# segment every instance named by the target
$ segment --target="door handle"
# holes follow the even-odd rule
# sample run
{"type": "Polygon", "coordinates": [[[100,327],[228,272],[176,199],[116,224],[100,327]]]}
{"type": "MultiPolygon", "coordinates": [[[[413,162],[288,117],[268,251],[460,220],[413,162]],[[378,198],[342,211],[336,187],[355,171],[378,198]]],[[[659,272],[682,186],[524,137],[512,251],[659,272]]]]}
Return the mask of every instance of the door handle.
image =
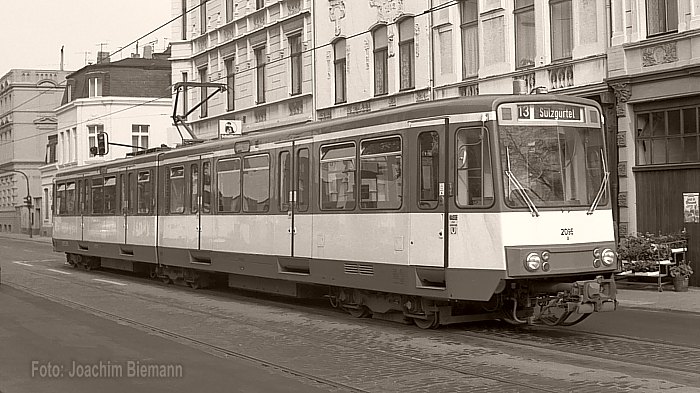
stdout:
{"type": "Polygon", "coordinates": [[[438,234],[439,239],[444,239],[444,235],[443,230],[440,230],[438,234]]]}

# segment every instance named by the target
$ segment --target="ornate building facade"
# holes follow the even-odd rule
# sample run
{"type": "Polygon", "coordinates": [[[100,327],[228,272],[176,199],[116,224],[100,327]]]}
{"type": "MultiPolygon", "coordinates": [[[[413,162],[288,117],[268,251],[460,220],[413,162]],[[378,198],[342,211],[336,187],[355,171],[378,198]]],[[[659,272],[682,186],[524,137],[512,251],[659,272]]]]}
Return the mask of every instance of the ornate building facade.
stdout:
{"type": "MultiPolygon", "coordinates": [[[[619,168],[620,233],[673,232],[685,229],[696,244],[700,236],[700,224],[697,219],[697,202],[700,191],[700,58],[700,0],[631,0],[611,3],[611,46],[608,53],[609,84],[614,89],[617,105],[619,168]]],[[[691,246],[689,259],[700,262],[700,250],[691,246]]],[[[700,285],[697,273],[692,279],[695,285],[700,285]]]]}
{"type": "Polygon", "coordinates": [[[191,113],[187,119],[197,137],[206,139],[217,137],[219,120],[240,120],[244,132],[264,130],[284,125],[304,122],[313,119],[312,45],[312,0],[285,0],[281,1],[247,0],[173,0],[173,15],[179,17],[172,30],[172,82],[208,82],[222,84],[227,89],[217,94],[215,88],[194,87],[186,89],[178,98],[180,114],[184,114],[213,92],[211,99],[191,113]]]}
{"type": "Polygon", "coordinates": [[[59,70],[45,70],[13,69],[0,78],[0,231],[16,233],[38,233],[41,222],[43,197],[41,192],[39,167],[45,162],[45,148],[47,136],[56,132],[57,120],[53,111],[60,103],[65,84],[65,77],[70,72],[59,70]],[[26,195],[32,196],[32,208],[27,210],[25,200],[26,195]]]}

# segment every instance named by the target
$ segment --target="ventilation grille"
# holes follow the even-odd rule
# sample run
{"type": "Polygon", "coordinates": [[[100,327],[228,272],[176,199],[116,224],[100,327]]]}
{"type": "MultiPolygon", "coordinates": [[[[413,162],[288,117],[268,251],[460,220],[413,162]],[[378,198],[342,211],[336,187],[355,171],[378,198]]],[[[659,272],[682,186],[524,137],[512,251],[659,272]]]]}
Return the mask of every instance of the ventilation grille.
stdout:
{"type": "Polygon", "coordinates": [[[350,263],[346,263],[344,266],[344,270],[346,274],[373,275],[373,265],[358,264],[350,263]]]}

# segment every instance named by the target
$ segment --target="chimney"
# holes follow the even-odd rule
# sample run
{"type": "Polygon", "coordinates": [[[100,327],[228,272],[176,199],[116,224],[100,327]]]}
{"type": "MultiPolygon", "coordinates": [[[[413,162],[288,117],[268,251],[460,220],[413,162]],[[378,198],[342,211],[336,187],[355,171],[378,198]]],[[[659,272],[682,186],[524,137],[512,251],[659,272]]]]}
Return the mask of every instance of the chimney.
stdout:
{"type": "Polygon", "coordinates": [[[110,54],[109,52],[99,51],[97,55],[97,63],[109,63],[110,61],[110,54]]]}
{"type": "Polygon", "coordinates": [[[62,45],[60,53],[60,70],[63,71],[64,69],[64,46],[62,45]]]}
{"type": "Polygon", "coordinates": [[[145,45],[144,47],[143,54],[143,58],[146,59],[152,59],[153,55],[153,47],[150,45],[145,45]]]}

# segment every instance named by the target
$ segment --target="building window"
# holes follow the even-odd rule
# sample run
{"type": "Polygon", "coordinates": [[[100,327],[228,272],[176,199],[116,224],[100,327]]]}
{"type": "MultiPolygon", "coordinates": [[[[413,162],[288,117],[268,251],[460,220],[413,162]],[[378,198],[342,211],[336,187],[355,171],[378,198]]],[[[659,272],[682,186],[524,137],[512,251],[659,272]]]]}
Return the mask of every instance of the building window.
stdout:
{"type": "Polygon", "coordinates": [[[232,112],[235,108],[235,92],[234,87],[235,77],[235,73],[234,58],[229,59],[225,60],[226,75],[227,93],[226,91],[227,99],[227,110],[232,112]]]}
{"type": "Polygon", "coordinates": [[[104,126],[102,125],[88,125],[88,142],[89,148],[96,147],[96,135],[99,133],[104,132],[104,126]]]}
{"type": "Polygon", "coordinates": [[[374,84],[375,96],[387,94],[388,92],[388,49],[387,26],[381,26],[373,31],[374,57],[374,84]]]}
{"type": "Polygon", "coordinates": [[[72,85],[70,84],[69,83],[66,87],[67,102],[71,102],[72,100],[72,85]]]}
{"type": "Polygon", "coordinates": [[[291,95],[296,95],[301,93],[302,89],[302,55],[301,34],[297,34],[289,37],[288,40],[290,51],[290,60],[291,82],[291,95]]]}
{"type": "Polygon", "coordinates": [[[551,32],[552,61],[566,59],[570,59],[572,56],[573,34],[572,13],[572,4],[571,0],[552,0],[550,4],[551,32]]]}
{"type": "Polygon", "coordinates": [[[265,1],[263,0],[256,0],[256,10],[258,10],[264,8],[265,4],[265,1]]]}
{"type": "Polygon", "coordinates": [[[136,148],[140,147],[147,150],[149,146],[148,141],[148,137],[149,125],[142,125],[132,124],[132,139],[133,153],[141,149],[136,148]]]}
{"type": "Polygon", "coordinates": [[[58,137],[59,136],[55,135],[48,136],[48,140],[46,154],[45,163],[48,164],[57,162],[56,150],[58,143],[58,137]]]}
{"type": "Polygon", "coordinates": [[[234,16],[234,0],[226,0],[226,22],[228,23],[232,21],[234,16]]]}
{"type": "Polygon", "coordinates": [[[400,72],[400,88],[401,90],[414,88],[415,84],[414,43],[414,39],[413,18],[409,18],[402,21],[399,25],[399,50],[400,72]]]}
{"type": "Polygon", "coordinates": [[[700,150],[700,135],[698,131],[698,106],[688,108],[663,110],[636,113],[636,133],[637,165],[673,164],[675,163],[696,162],[700,160],[699,154],[700,150]]]}
{"type": "MultiPolygon", "coordinates": [[[[207,87],[200,87],[200,99],[201,103],[200,110],[200,118],[203,118],[207,116],[208,109],[207,96],[207,87]]],[[[198,70],[199,74],[199,78],[201,83],[207,83],[207,68],[205,67],[198,70]]]]}
{"type": "Polygon", "coordinates": [[[678,0],[647,0],[646,3],[647,29],[647,35],[651,36],[669,32],[674,32],[678,30],[678,0]]]}
{"type": "Polygon", "coordinates": [[[200,0],[200,17],[201,33],[204,34],[207,30],[207,13],[206,4],[208,0],[200,0]]]}
{"type": "Polygon", "coordinates": [[[515,0],[515,7],[514,14],[515,20],[516,62],[516,68],[530,67],[534,65],[535,51],[535,27],[534,0],[515,0]]]}
{"type": "Polygon", "coordinates": [[[265,64],[266,60],[265,47],[263,46],[254,49],[254,53],[256,64],[256,76],[257,98],[257,103],[259,104],[265,102],[265,64]]]}
{"type": "Polygon", "coordinates": [[[346,102],[346,43],[344,39],[334,43],[334,66],[335,88],[335,103],[337,104],[346,102]]]}
{"type": "Polygon", "coordinates": [[[101,78],[97,77],[91,77],[93,78],[88,78],[88,90],[89,88],[88,95],[90,97],[98,97],[102,96],[102,82],[101,78]]]}
{"type": "Polygon", "coordinates": [[[478,27],[478,5],[477,0],[467,0],[460,3],[461,20],[462,58],[462,68],[463,78],[476,76],[478,72],[479,62],[478,27]]]}

